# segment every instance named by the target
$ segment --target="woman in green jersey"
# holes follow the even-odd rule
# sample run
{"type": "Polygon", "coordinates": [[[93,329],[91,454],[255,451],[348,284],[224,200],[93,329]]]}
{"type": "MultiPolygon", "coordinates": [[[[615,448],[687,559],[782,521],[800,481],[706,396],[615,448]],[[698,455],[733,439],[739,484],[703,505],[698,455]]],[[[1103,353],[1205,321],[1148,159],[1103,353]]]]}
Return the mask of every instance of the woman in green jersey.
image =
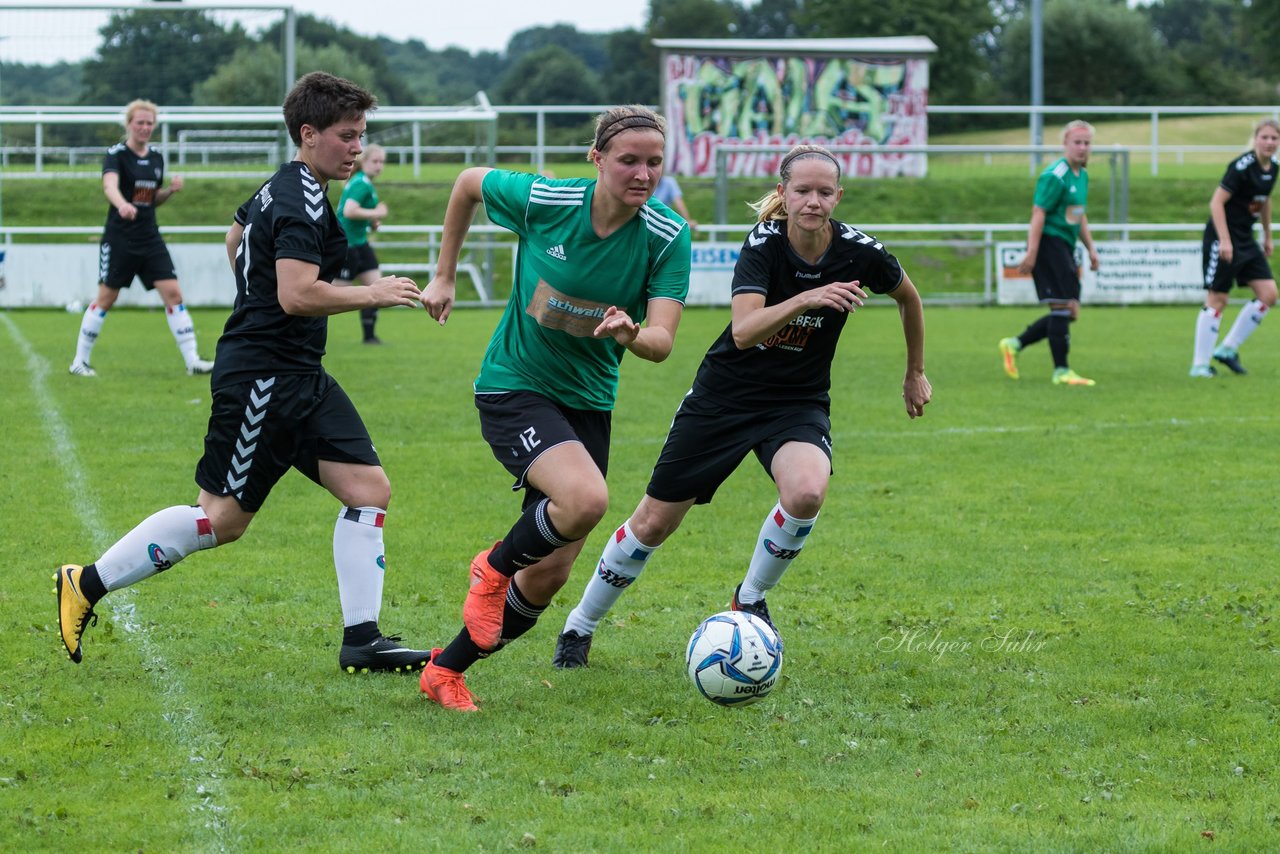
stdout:
{"type": "MultiPolygon", "coordinates": [[[[348,243],[346,260],[339,276],[344,281],[368,285],[382,277],[377,257],[369,240],[369,233],[376,230],[388,212],[386,204],[379,199],[373,180],[381,174],[386,161],[385,149],[376,144],[369,144],[356,162],[356,170],[346,183],[337,208],[337,216],[348,243]]],[[[382,344],[375,332],[377,308],[367,308],[360,311],[364,344],[382,344]]]]}
{"type": "Polygon", "coordinates": [[[476,207],[483,202],[490,219],[519,235],[519,247],[510,300],[490,342],[474,387],[483,436],[524,493],[522,514],[501,540],[475,556],[470,566],[471,585],[463,610],[463,629],[446,649],[435,651],[420,683],[422,691],[444,707],[464,711],[478,710],[462,676],[469,666],[529,630],[566,579],[587,535],[603,517],[609,500],[606,487],[611,415],[617,389],[619,362],[626,352],[656,363],[670,354],[687,292],[690,266],[690,230],[682,218],[651,197],[664,169],[665,122],[646,107],[616,107],[599,116],[589,158],[598,171],[594,179],[562,179],[484,168],[468,168],[456,180],[446,212],[436,275],[420,298],[432,317],[444,325],[455,301],[457,261],[476,207]]]}

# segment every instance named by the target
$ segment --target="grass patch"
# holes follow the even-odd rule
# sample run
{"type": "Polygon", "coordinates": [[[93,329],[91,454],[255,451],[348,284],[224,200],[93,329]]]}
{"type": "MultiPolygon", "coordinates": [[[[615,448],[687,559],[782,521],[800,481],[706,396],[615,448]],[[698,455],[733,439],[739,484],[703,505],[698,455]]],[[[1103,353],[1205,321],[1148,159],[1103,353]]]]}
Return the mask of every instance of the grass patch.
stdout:
{"type": "MultiPolygon", "coordinates": [[[[587,672],[551,669],[552,645],[607,534],[638,501],[672,414],[705,348],[728,319],[725,310],[687,311],[673,357],[659,366],[627,359],[615,423],[610,512],[539,627],[470,675],[485,712],[453,716],[420,700],[414,679],[345,677],[335,666],[341,626],[329,545],[336,502],[298,475],[286,476],[243,540],[106,599],[78,667],[61,654],[49,577],[56,561],[88,561],[152,510],[195,498],[192,475],[208,413],[208,380],[185,376],[159,312],[115,312],[95,353],[96,382],[66,376],[77,320],[64,312],[9,312],[0,319],[5,456],[0,559],[11,570],[0,600],[8,640],[0,649],[0,848],[15,850],[465,849],[777,851],[803,838],[816,850],[1184,850],[1213,838],[1234,850],[1266,850],[1279,830],[1274,541],[1268,519],[1280,456],[1273,394],[1280,372],[1275,330],[1261,329],[1245,353],[1250,375],[1196,383],[1186,378],[1193,308],[1087,308],[1073,332],[1073,366],[1100,382],[1093,390],[1051,387],[1045,348],[1023,353],[1021,382],[1004,379],[994,343],[1036,317],[1036,309],[928,309],[929,365],[936,396],[924,420],[906,420],[899,397],[903,350],[896,312],[876,306],[853,318],[834,371],[835,477],[815,535],[770,601],[788,646],[782,683],[765,702],[725,711],[699,698],[682,673],[682,647],[696,623],[725,605],[776,493],[752,461],[742,466],[709,506],[695,509],[600,631],[587,672]]],[[[469,389],[497,312],[459,311],[442,330],[414,311],[388,311],[379,325],[386,348],[361,347],[356,317],[333,319],[327,365],[361,408],[393,483],[383,624],[414,642],[440,644],[456,632],[468,558],[510,526],[519,503],[480,437],[469,389]]],[[[207,342],[226,314],[200,310],[195,319],[207,342]]]]}

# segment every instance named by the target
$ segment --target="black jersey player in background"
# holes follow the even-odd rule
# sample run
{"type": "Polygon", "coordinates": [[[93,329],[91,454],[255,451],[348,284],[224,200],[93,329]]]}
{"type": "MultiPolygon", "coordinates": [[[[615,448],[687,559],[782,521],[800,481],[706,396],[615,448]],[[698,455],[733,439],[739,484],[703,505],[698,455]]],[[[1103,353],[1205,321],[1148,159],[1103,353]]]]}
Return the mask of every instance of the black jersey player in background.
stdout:
{"type": "Polygon", "coordinates": [[[329,315],[371,307],[416,306],[420,290],[406,277],[385,277],[359,289],[332,285],[346,255],[346,241],[326,194],[327,182],[350,176],[375,97],[354,83],[317,71],[299,79],[284,102],[284,119],[298,152],[237,211],[226,242],[238,289],[235,304],[219,342],[211,384],[213,397],[204,454],[196,468],[198,503],[167,508],[150,516],[88,566],[64,565],[57,576],[60,628],[71,660],[81,661],[81,635],[100,597],[168,569],[191,553],[234,542],[243,534],[275,484],[292,466],[340,500],[332,546],[345,629],[338,663],[347,672],[374,670],[410,671],[425,665],[430,652],[403,648],[398,638],[382,636],[378,623],[385,567],[382,530],[391,488],[362,420],[347,395],[322,367],[329,315]]]}
{"type": "Polygon", "coordinates": [[[1255,125],[1252,150],[1231,161],[1210,200],[1210,218],[1205,228],[1202,252],[1206,300],[1197,318],[1193,362],[1190,372],[1191,377],[1213,377],[1211,357],[1239,375],[1246,373],[1239,359],[1238,350],[1277,301],[1277,285],[1267,260],[1273,250],[1271,223],[1271,195],[1280,171],[1277,150],[1280,146],[1280,121],[1264,118],[1255,125]],[[1252,288],[1255,296],[1243,308],[1220,346],[1216,346],[1221,317],[1233,285],[1252,288]],[[1263,239],[1261,245],[1253,238],[1254,223],[1261,223],[1263,239]]]}
{"type": "Polygon", "coordinates": [[[732,594],[729,606],[771,620],[764,595],[777,584],[814,527],[831,475],[830,397],[831,365],[849,315],[862,305],[868,291],[888,295],[898,303],[906,344],[906,370],[902,392],[909,417],[920,417],[933,392],[924,372],[924,320],[920,295],[895,258],[875,238],[830,217],[842,194],[839,163],[825,147],[802,145],[794,148],[780,161],[780,184],[755,205],[759,221],[743,243],[732,281],[732,322],[710,347],[674,419],[646,491],[635,511],[608,541],[577,607],[569,614],[552,661],[558,667],[586,666],[591,640],[601,619],[642,571],[654,550],[673,534],[693,504],[709,503],[720,485],[752,451],[777,487],[779,500],[766,515],[743,581],[732,594]]]}
{"type": "Polygon", "coordinates": [[[158,107],[153,102],[139,99],[128,104],[125,111],[126,140],[110,147],[104,157],[102,172],[103,192],[110,204],[99,248],[98,294],[82,316],[75,354],[68,370],[73,376],[97,376],[90,364],[91,353],[103,329],[107,313],[114,305],[122,288],[129,287],[136,276],[146,290],[158,290],[165,306],[167,321],[189,374],[208,374],[213,363],[198,357],[194,325],[185,307],[174,265],[158,228],[155,210],[183,189],[182,177],[175,174],[168,188],[163,187],[164,159],[160,152],[148,145],[155,127],[158,107]]]}

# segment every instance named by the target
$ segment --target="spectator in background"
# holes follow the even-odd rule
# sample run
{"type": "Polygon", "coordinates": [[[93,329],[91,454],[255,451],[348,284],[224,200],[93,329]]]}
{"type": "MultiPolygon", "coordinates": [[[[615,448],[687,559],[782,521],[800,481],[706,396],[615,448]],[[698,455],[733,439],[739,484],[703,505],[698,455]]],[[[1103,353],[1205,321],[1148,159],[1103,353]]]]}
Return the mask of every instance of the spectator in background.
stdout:
{"type": "Polygon", "coordinates": [[[683,197],[682,191],[675,177],[668,175],[664,175],[654,191],[653,198],[676,211],[685,219],[691,229],[696,229],[698,224],[691,216],[683,197]]]}
{"type": "Polygon", "coordinates": [[[1054,368],[1051,380],[1055,385],[1094,386],[1096,381],[1081,376],[1069,367],[1070,325],[1079,318],[1081,286],[1074,257],[1077,239],[1086,246],[1091,270],[1099,269],[1099,259],[1089,230],[1086,212],[1088,185],[1087,165],[1095,129],[1086,121],[1076,120],[1067,124],[1063,131],[1064,156],[1054,162],[1040,175],[1035,192],[1026,255],[1017,270],[1032,275],[1040,302],[1048,307],[1048,313],[1029,325],[1019,336],[1002,339],[998,345],[1007,375],[1014,380],[1019,378],[1016,356],[1023,348],[1047,338],[1054,368]]]}
{"type": "Polygon", "coordinates": [[[1280,164],[1276,156],[1280,141],[1280,121],[1271,118],[1259,121],[1255,127],[1251,150],[1231,162],[1210,200],[1210,218],[1205,227],[1202,252],[1206,298],[1197,320],[1191,377],[1212,377],[1215,373],[1210,357],[1237,374],[1246,374],[1237,352],[1277,301],[1277,285],[1267,259],[1273,252],[1271,212],[1271,198],[1280,164]],[[1221,317],[1233,285],[1252,288],[1254,296],[1241,310],[1221,346],[1215,348],[1221,317]],[[1262,243],[1256,241],[1253,233],[1256,222],[1262,225],[1262,243]]]}
{"type": "Polygon", "coordinates": [[[155,210],[183,189],[182,176],[174,176],[168,189],[163,187],[164,157],[148,144],[155,127],[158,108],[152,101],[137,99],[125,108],[126,139],[108,148],[102,166],[102,187],[110,206],[100,243],[98,294],[82,316],[75,354],[68,370],[72,375],[92,377],[97,375],[89,360],[103,328],[107,312],[114,306],[121,289],[130,286],[136,276],[146,290],[158,290],[166,308],[166,318],[189,375],[210,373],[214,363],[199,358],[193,323],[185,307],[173,261],[158,228],[155,210]]]}
{"type": "MultiPolygon", "coordinates": [[[[376,231],[388,213],[386,204],[380,201],[372,180],[381,174],[386,162],[385,150],[377,144],[369,144],[357,159],[355,171],[344,187],[337,210],[338,220],[346,237],[348,246],[345,264],[338,277],[343,281],[367,286],[382,277],[377,257],[369,240],[370,232],[376,231]]],[[[371,307],[359,310],[364,344],[374,345],[382,344],[375,331],[378,309],[371,307]]]]}

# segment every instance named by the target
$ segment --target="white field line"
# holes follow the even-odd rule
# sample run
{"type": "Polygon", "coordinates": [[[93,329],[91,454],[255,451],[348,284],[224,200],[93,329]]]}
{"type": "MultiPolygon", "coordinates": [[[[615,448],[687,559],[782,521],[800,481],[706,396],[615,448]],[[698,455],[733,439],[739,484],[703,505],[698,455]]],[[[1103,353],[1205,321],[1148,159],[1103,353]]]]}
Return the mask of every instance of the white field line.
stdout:
{"type": "MultiPolygon", "coordinates": [[[[187,755],[187,764],[181,775],[189,794],[194,795],[193,816],[209,835],[207,848],[222,851],[237,847],[228,818],[229,809],[221,780],[224,775],[217,758],[224,740],[193,712],[182,680],[175,669],[169,666],[139,617],[129,589],[113,592],[104,601],[110,605],[112,617],[139,645],[144,666],[158,688],[166,710],[163,715],[179,748],[187,755]]],[[[48,388],[49,362],[33,350],[7,312],[0,312],[0,319],[26,358],[31,389],[52,445],[51,449],[62,470],[71,502],[71,508],[88,535],[95,556],[112,544],[101,520],[101,513],[79,462],[76,444],[48,388]]],[[[92,664],[67,664],[68,668],[87,668],[92,664]]],[[[88,649],[92,651],[92,631],[86,637],[88,649]]]]}

